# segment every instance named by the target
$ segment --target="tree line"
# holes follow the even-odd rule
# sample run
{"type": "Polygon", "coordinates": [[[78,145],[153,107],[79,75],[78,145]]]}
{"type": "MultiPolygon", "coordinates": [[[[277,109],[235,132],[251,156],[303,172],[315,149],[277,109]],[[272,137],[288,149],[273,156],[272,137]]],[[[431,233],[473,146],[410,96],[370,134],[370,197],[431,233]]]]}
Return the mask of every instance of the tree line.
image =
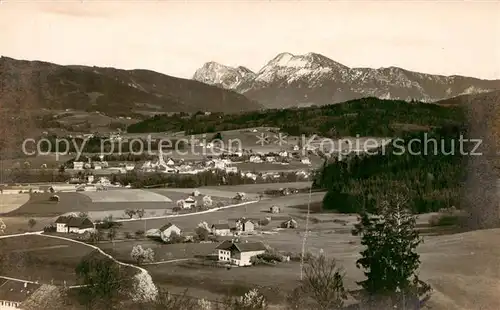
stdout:
{"type": "MultiPolygon", "coordinates": [[[[160,142],[156,139],[147,140],[143,138],[132,141],[112,141],[107,137],[94,137],[85,139],[85,138],[62,136],[51,135],[42,138],[45,139],[38,143],[39,149],[36,151],[44,153],[53,152],[66,153],[70,152],[75,153],[79,152],[100,154],[101,153],[127,153],[131,152],[136,153],[143,153],[149,150],[156,151],[160,148],[160,142]]],[[[172,150],[174,149],[183,150],[186,146],[186,142],[182,140],[169,140],[169,143],[163,143],[161,146],[164,150],[168,149],[172,150]]],[[[30,153],[33,150],[29,149],[37,146],[33,144],[28,144],[26,147],[30,153]]]]}

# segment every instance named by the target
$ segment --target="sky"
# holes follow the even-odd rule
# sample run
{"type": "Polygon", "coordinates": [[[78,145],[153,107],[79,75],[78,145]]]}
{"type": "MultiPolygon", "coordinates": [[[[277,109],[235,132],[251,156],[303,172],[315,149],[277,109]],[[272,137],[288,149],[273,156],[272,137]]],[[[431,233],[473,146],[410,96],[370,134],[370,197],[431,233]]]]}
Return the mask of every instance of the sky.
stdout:
{"type": "Polygon", "coordinates": [[[394,66],[426,73],[449,75],[457,74],[488,79],[500,79],[500,1],[361,1],[357,0],[347,1],[280,0],[226,1],[205,0],[201,1],[148,0],[138,1],[28,1],[0,0],[0,55],[18,59],[47,61],[65,65],[72,64],[103,66],[127,69],[148,69],[179,77],[191,78],[196,70],[206,62],[213,61],[232,66],[243,65],[256,72],[279,53],[304,54],[310,52],[319,53],[350,67],[367,67],[376,68],[394,66]]]}

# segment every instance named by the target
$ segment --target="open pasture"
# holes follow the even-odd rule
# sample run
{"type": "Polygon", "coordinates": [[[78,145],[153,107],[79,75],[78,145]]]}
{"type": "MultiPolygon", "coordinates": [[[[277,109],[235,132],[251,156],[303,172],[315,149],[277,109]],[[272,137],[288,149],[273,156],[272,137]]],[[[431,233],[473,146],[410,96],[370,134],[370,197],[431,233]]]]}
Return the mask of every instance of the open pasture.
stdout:
{"type": "MultiPolygon", "coordinates": [[[[46,165],[48,169],[57,169],[60,165],[73,158],[75,155],[66,155],[62,154],[58,155],[52,154],[46,155],[40,155],[29,157],[23,158],[9,159],[5,159],[0,161],[0,166],[4,169],[15,168],[19,168],[26,167],[25,163],[29,163],[27,167],[34,169],[38,169],[42,167],[42,165],[46,165]]],[[[33,147],[29,143],[26,148],[33,147]]]]}
{"type": "MultiPolygon", "coordinates": [[[[202,187],[197,189],[187,188],[169,188],[151,189],[150,191],[168,196],[176,197],[173,199],[184,199],[188,196],[192,194],[195,190],[199,191],[201,195],[208,195],[212,197],[212,198],[217,197],[229,199],[235,198],[236,192],[230,191],[220,190],[215,187],[210,188],[206,187],[202,187]]],[[[250,199],[258,198],[258,195],[254,195],[250,194],[249,197],[250,199]]]]}
{"type": "MultiPolygon", "coordinates": [[[[418,249],[422,263],[419,273],[420,278],[432,285],[434,291],[429,306],[433,309],[499,309],[498,290],[500,286],[500,248],[494,244],[500,237],[500,228],[466,233],[425,237],[425,241],[418,249]]],[[[300,264],[294,262],[284,263],[274,266],[260,266],[233,268],[229,269],[212,267],[193,261],[183,261],[157,265],[151,265],[146,267],[158,285],[179,293],[186,289],[193,289],[196,295],[214,299],[218,296],[220,298],[226,294],[241,294],[251,288],[258,287],[264,292],[271,302],[282,302],[285,294],[294,288],[300,276],[300,264]]],[[[346,231],[339,233],[334,223],[329,223],[331,230],[317,230],[314,224],[310,226],[311,233],[307,236],[306,250],[317,255],[322,249],[327,257],[335,258],[346,275],[344,282],[348,290],[360,289],[355,282],[364,279],[363,272],[354,265],[362,248],[358,239],[346,231]]],[[[300,253],[305,231],[283,230],[276,234],[247,237],[246,240],[260,240],[278,250],[300,253]]]]}
{"type": "Polygon", "coordinates": [[[124,240],[126,241],[115,242],[115,244],[109,243],[110,242],[100,244],[99,247],[106,251],[111,250],[115,253],[114,257],[120,261],[133,263],[130,256],[132,249],[135,245],[140,245],[144,248],[152,248],[155,253],[155,261],[157,262],[173,260],[179,259],[194,258],[197,256],[205,256],[211,254],[216,253],[215,248],[219,243],[193,243],[171,244],[165,244],[159,241],[151,240],[142,240],[138,241],[132,240],[124,240]]]}
{"type": "Polygon", "coordinates": [[[258,287],[261,292],[266,296],[269,302],[279,303],[283,302],[286,294],[292,290],[297,285],[300,274],[300,264],[293,262],[286,263],[274,266],[263,266],[241,267],[228,269],[203,265],[194,261],[184,261],[168,264],[164,264],[145,266],[158,286],[166,288],[175,293],[181,293],[186,289],[192,290],[196,292],[196,297],[214,299],[218,299],[222,298],[228,294],[241,296],[253,288],[258,287]]]}
{"type": "Polygon", "coordinates": [[[200,188],[202,189],[212,189],[216,190],[233,192],[234,194],[238,192],[251,193],[258,193],[263,192],[266,190],[277,190],[283,188],[293,188],[297,189],[308,188],[312,185],[312,182],[288,182],[284,183],[274,183],[254,184],[234,185],[212,186],[208,186],[200,188]]]}
{"type": "MultiPolygon", "coordinates": [[[[59,202],[48,201],[51,194],[43,193],[31,194],[30,200],[15,210],[6,214],[9,217],[15,216],[38,217],[54,217],[71,212],[90,212],[122,211],[128,209],[170,209],[174,206],[172,202],[156,201],[142,201],[102,202],[94,202],[86,195],[81,194],[82,192],[73,193],[69,192],[65,193],[57,193],[60,198],[59,202]]],[[[109,193],[113,191],[102,192],[109,193]]]]}
{"type": "Polygon", "coordinates": [[[0,254],[3,258],[0,263],[0,275],[32,281],[38,281],[41,283],[49,283],[53,282],[60,285],[65,281],[69,286],[76,281],[74,269],[83,256],[93,251],[93,249],[87,246],[63,240],[35,235],[27,235],[0,239],[0,254]]]}
{"type": "Polygon", "coordinates": [[[115,189],[106,191],[86,192],[81,192],[81,194],[86,196],[90,198],[92,202],[172,202],[172,200],[164,195],[160,195],[150,191],[138,189],[115,189]]]}
{"type": "Polygon", "coordinates": [[[29,194],[0,194],[0,214],[3,214],[11,212],[15,210],[24,204],[29,201],[29,194]]]}
{"type": "MultiPolygon", "coordinates": [[[[274,216],[268,212],[270,207],[274,205],[280,206],[282,210],[280,214],[273,215],[281,221],[274,221],[267,226],[275,225],[276,228],[282,220],[290,216],[303,215],[302,211],[296,208],[288,207],[287,206],[304,204],[308,202],[309,194],[297,194],[294,195],[262,200],[258,202],[251,203],[244,205],[220,210],[208,213],[191,215],[182,217],[176,217],[161,219],[153,219],[147,220],[147,225],[148,229],[154,228],[158,228],[170,222],[178,226],[182,231],[193,232],[196,227],[199,223],[204,221],[211,225],[215,223],[221,223],[228,222],[234,226],[234,221],[239,218],[244,217],[252,219],[264,219],[265,217],[274,216]]],[[[144,229],[144,223],[140,222],[124,222],[122,230],[135,231],[140,229],[144,229]]],[[[324,193],[312,193],[311,200],[317,202],[323,199],[324,193]]]]}

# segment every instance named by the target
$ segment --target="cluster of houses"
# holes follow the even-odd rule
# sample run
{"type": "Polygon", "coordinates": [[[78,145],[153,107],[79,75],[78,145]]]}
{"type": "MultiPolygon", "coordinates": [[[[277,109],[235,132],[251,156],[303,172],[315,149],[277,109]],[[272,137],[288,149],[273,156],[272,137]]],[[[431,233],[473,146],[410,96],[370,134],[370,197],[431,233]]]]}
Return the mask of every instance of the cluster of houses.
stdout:
{"type": "Polygon", "coordinates": [[[204,171],[213,170],[222,170],[228,173],[238,173],[238,168],[234,166],[230,159],[208,159],[204,161],[193,163],[188,163],[181,159],[176,161],[172,158],[164,159],[163,156],[159,156],[158,160],[154,162],[152,161],[147,161],[142,165],[140,169],[144,172],[158,172],[169,173],[192,174],[197,174],[204,171]]]}
{"type": "Polygon", "coordinates": [[[124,173],[135,170],[135,164],[128,164],[124,163],[116,167],[110,167],[108,162],[104,161],[104,156],[100,154],[100,161],[93,161],[89,158],[87,162],[79,161],[73,161],[72,166],[73,170],[77,171],[92,170],[97,171],[105,169],[110,172],[119,173],[124,173]]]}
{"type": "MultiPolygon", "coordinates": [[[[196,162],[187,162],[183,159],[175,160],[171,158],[165,159],[161,154],[156,161],[146,161],[140,166],[132,164],[123,163],[115,167],[111,167],[107,162],[103,160],[102,154],[99,161],[91,161],[89,158],[88,162],[78,161],[73,161],[73,170],[77,171],[92,170],[97,172],[104,169],[111,173],[124,173],[138,169],[143,172],[181,173],[182,174],[197,174],[204,171],[211,170],[222,170],[228,173],[238,173],[238,168],[232,160],[228,158],[208,158],[204,160],[196,162]]],[[[311,165],[311,160],[307,157],[302,157],[282,149],[279,153],[255,154],[250,156],[239,162],[260,163],[277,163],[288,164],[292,159],[297,160],[306,165],[311,165]]]]}
{"type": "MultiPolygon", "coordinates": [[[[219,262],[237,266],[250,266],[252,257],[266,252],[267,249],[262,242],[238,242],[234,239],[224,241],[215,248],[217,252],[217,257],[219,262]]],[[[181,236],[181,229],[172,223],[168,223],[158,230],[152,230],[147,233],[148,236],[160,237],[162,241],[169,242],[173,234],[181,236]]],[[[211,234],[218,236],[229,236],[231,233],[231,229],[228,223],[224,223],[222,224],[213,224],[211,227],[211,234]]],[[[245,231],[253,231],[255,226],[252,221],[243,221],[238,221],[237,225],[238,229],[245,231]]]]}
{"type": "Polygon", "coordinates": [[[290,163],[291,159],[296,159],[300,161],[300,163],[307,165],[311,165],[311,160],[307,157],[303,157],[294,155],[294,153],[284,150],[275,155],[274,153],[270,153],[262,155],[253,155],[249,157],[248,162],[255,163],[265,163],[263,162],[272,163],[279,163],[286,164],[290,163]]]}
{"type": "MultiPolygon", "coordinates": [[[[217,252],[217,257],[219,262],[237,266],[252,266],[251,259],[254,256],[265,253],[267,249],[263,243],[259,242],[237,242],[233,239],[224,241],[215,248],[217,252]]],[[[171,223],[168,223],[155,232],[150,232],[149,236],[159,236],[164,242],[168,242],[173,234],[180,236],[182,231],[175,225],[171,223]]],[[[226,224],[213,224],[211,228],[213,234],[220,236],[228,236],[230,233],[230,229],[229,224],[225,223],[226,224]]],[[[249,222],[241,222],[241,229],[254,230],[253,222],[248,221],[249,222]]]]}
{"type": "MultiPolygon", "coordinates": [[[[251,265],[250,259],[254,256],[266,252],[266,248],[261,242],[238,242],[233,239],[224,241],[215,248],[220,262],[238,266],[246,266],[251,265]]],[[[84,234],[96,231],[95,224],[87,217],[71,216],[61,216],[56,219],[55,224],[55,230],[59,233],[84,234]]],[[[235,236],[237,237],[243,233],[251,233],[258,227],[258,223],[249,219],[243,218],[237,219],[233,230],[228,223],[215,223],[209,227],[209,232],[214,236],[222,237],[235,236]]],[[[182,236],[182,231],[176,224],[168,223],[157,229],[150,229],[144,234],[148,237],[155,237],[160,239],[164,242],[170,242],[174,235],[182,236]]],[[[280,228],[298,228],[297,222],[291,218],[281,223],[280,228]]],[[[273,206],[270,211],[274,213],[278,213],[280,208],[273,206]]]]}

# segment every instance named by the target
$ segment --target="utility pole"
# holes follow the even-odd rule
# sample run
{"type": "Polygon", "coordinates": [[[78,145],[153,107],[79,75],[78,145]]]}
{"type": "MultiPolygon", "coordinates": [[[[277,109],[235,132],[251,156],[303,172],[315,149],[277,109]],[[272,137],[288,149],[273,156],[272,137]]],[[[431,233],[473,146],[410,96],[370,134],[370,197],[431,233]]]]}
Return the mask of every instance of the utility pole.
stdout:
{"type": "Polygon", "coordinates": [[[312,192],[312,184],[309,190],[309,195],[307,212],[306,219],[305,231],[303,239],[302,248],[301,258],[300,269],[300,279],[302,282],[303,278],[303,270],[304,260],[305,248],[308,231],[308,227],[310,212],[310,207],[312,192]]]}

